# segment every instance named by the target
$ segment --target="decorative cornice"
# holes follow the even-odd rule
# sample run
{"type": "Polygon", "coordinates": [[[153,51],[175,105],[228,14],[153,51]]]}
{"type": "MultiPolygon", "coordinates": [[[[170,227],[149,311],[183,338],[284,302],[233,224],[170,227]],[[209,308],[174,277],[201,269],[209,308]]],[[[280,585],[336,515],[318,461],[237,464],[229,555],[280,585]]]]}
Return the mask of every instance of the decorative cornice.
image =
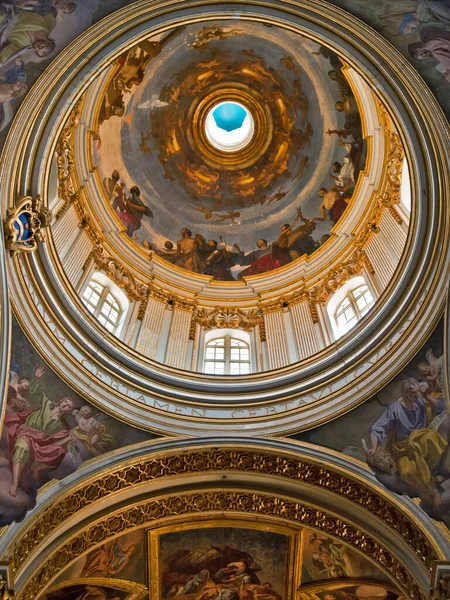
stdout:
{"type": "MultiPolygon", "coordinates": [[[[62,500],[56,502],[35,518],[29,528],[17,542],[10,554],[11,574],[16,575],[24,563],[40,544],[45,544],[46,538],[67,519],[95,503],[105,499],[114,493],[167,476],[198,474],[202,472],[225,471],[253,473],[280,477],[311,485],[331,492],[357,505],[380,519],[403,539],[430,571],[437,557],[435,551],[419,529],[392,503],[372,489],[367,487],[360,481],[336,471],[327,466],[320,466],[311,461],[282,456],[263,451],[227,449],[192,450],[181,454],[142,459],[138,462],[112,470],[108,475],[103,474],[96,480],[88,482],[82,487],[68,493],[62,500]]],[[[295,517],[297,509],[288,502],[282,510],[279,502],[280,515],[295,517]]],[[[354,532],[348,532],[345,525],[343,539],[349,543],[355,543],[354,532]]],[[[391,559],[384,564],[387,569],[393,564],[391,559]]],[[[220,509],[231,509],[229,504],[224,504],[220,509]]],[[[398,581],[406,584],[408,580],[403,578],[398,581]]],[[[366,551],[374,556],[368,545],[366,551]]],[[[418,592],[410,597],[421,597],[418,592]]],[[[50,561],[48,569],[55,563],[50,561]]],[[[33,597],[27,594],[24,599],[33,597]]]]}
{"type": "Polygon", "coordinates": [[[28,253],[37,249],[39,243],[42,243],[45,239],[44,230],[50,223],[52,216],[51,211],[43,206],[40,196],[27,196],[19,198],[16,202],[15,207],[7,210],[7,215],[4,222],[5,242],[6,248],[12,256],[20,252],[28,253]]]}
{"type": "Polygon", "coordinates": [[[85,264],[86,265],[93,259],[96,268],[102,271],[125,292],[129,299],[141,301],[146,299],[148,294],[148,289],[146,285],[137,281],[130,271],[109,254],[106,251],[101,245],[95,245],[85,264]]]}
{"type": "Polygon", "coordinates": [[[152,282],[149,287],[149,296],[169,306],[190,312],[196,311],[197,306],[196,300],[188,299],[177,295],[172,292],[165,290],[152,282]]]}
{"type": "Polygon", "coordinates": [[[196,325],[198,324],[205,330],[210,330],[215,328],[222,329],[228,328],[235,329],[241,329],[246,331],[250,331],[257,326],[261,327],[263,323],[263,316],[261,311],[257,309],[253,309],[249,311],[244,311],[237,307],[230,308],[216,307],[210,311],[204,308],[197,308],[192,317],[189,335],[189,339],[195,340],[196,325]]]}

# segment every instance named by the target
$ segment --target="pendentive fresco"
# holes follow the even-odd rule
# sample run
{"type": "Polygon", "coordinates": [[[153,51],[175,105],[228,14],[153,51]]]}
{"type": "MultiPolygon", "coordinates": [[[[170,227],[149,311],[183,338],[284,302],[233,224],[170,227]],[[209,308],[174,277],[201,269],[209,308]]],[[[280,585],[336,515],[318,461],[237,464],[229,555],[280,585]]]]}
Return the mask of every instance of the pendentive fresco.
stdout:
{"type": "Polygon", "coordinates": [[[13,329],[13,340],[10,369],[10,378],[6,411],[0,444],[0,524],[5,525],[24,518],[28,510],[34,507],[39,488],[51,479],[61,479],[74,472],[86,461],[115,449],[150,439],[154,436],[121,423],[83,400],[79,395],[70,390],[52,370],[44,364],[15,322],[13,329]]]}

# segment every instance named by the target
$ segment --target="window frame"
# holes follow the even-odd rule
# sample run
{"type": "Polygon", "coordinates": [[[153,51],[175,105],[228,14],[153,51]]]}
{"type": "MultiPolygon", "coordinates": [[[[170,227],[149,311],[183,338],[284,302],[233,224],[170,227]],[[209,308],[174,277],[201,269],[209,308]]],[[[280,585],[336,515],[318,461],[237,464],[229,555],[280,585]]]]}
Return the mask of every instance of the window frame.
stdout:
{"type": "Polygon", "coordinates": [[[204,374],[210,375],[233,376],[248,375],[252,373],[252,356],[250,339],[247,341],[233,336],[232,333],[225,333],[221,336],[205,340],[202,370],[204,374]],[[208,347],[216,349],[216,348],[223,349],[223,358],[207,358],[208,347]],[[207,363],[219,364],[223,364],[223,373],[211,373],[206,370],[207,363]],[[248,365],[248,371],[244,373],[231,373],[231,369],[233,365],[248,365]],[[239,359],[232,359],[232,349],[239,349],[239,359]],[[241,359],[241,349],[247,350],[248,359],[241,359]],[[233,346],[233,342],[237,342],[237,346],[233,346]],[[219,346],[217,342],[224,342],[219,346]]]}
{"type": "Polygon", "coordinates": [[[81,300],[88,310],[96,319],[98,323],[108,331],[113,334],[117,333],[122,322],[123,316],[125,312],[121,305],[119,300],[114,294],[112,289],[107,284],[103,284],[91,278],[86,285],[81,296],[81,300]],[[95,291],[100,298],[95,306],[89,301],[92,293],[89,299],[84,296],[89,288],[95,291]],[[114,323],[109,317],[111,310],[107,316],[102,312],[106,304],[109,305],[118,314],[114,323]],[[105,323],[100,320],[101,316],[111,327],[111,328],[105,323]],[[108,300],[109,295],[116,306],[115,306],[108,300]],[[95,288],[101,288],[101,292],[100,292],[95,288]],[[91,311],[89,307],[93,309],[91,311]]]}
{"type": "Polygon", "coordinates": [[[375,299],[370,288],[366,282],[361,282],[358,286],[348,290],[337,306],[334,312],[333,317],[341,336],[347,333],[368,313],[375,303],[375,299]],[[356,321],[352,326],[345,329],[340,325],[338,319],[347,312],[348,308],[351,308],[354,316],[352,319],[348,320],[346,325],[356,319],[356,321]],[[370,300],[362,310],[358,305],[358,300],[366,296],[366,294],[369,294],[370,300]],[[363,292],[358,295],[357,292],[365,288],[363,292]],[[348,306],[344,307],[342,305],[348,301],[348,306]]]}

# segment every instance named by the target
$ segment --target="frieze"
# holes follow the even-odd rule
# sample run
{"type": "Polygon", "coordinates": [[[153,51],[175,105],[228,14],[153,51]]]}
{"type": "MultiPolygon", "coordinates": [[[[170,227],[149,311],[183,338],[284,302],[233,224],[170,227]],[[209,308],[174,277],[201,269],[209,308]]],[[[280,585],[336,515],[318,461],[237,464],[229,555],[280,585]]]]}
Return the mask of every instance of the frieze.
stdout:
{"type": "Polygon", "coordinates": [[[4,223],[5,242],[6,248],[12,256],[20,252],[28,253],[37,249],[38,245],[45,240],[44,230],[50,223],[52,216],[51,211],[43,206],[40,196],[26,196],[18,199],[15,204],[15,207],[8,209],[4,223]]]}
{"type": "Polygon", "coordinates": [[[104,499],[112,494],[140,484],[167,476],[191,474],[209,471],[231,471],[255,473],[282,477],[320,487],[341,496],[362,507],[379,518],[397,532],[414,551],[421,561],[431,570],[433,563],[437,558],[436,553],[422,533],[402,512],[382,496],[358,482],[329,468],[303,460],[298,460],[264,452],[248,452],[229,449],[219,450],[212,449],[205,451],[196,451],[183,454],[148,459],[138,463],[117,469],[68,494],[63,500],[56,502],[40,515],[14,547],[10,555],[10,564],[13,575],[17,574],[22,565],[39,544],[67,519],[94,503],[104,499]]]}
{"type": "MultiPolygon", "coordinates": [[[[160,519],[175,516],[230,511],[247,514],[281,518],[302,526],[306,526],[336,537],[368,555],[382,566],[405,591],[412,600],[425,600],[425,596],[405,566],[385,547],[352,525],[335,516],[324,511],[273,495],[224,491],[207,492],[178,495],[144,502],[140,505],[125,508],[119,513],[112,514],[93,524],[56,550],[36,572],[20,594],[20,600],[33,600],[50,582],[54,577],[72,561],[95,546],[124,531],[148,525],[160,519]]],[[[172,457],[172,462],[176,470],[181,457],[172,457]]]]}

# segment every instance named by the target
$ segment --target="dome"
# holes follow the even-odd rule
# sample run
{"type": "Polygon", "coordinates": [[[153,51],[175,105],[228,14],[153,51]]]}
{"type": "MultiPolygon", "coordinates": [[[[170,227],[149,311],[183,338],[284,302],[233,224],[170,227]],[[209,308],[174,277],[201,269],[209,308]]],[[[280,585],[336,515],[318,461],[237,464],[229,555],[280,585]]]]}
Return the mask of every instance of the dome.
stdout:
{"type": "MultiPolygon", "coordinates": [[[[437,213],[435,194],[419,195],[417,173],[423,157],[421,147],[411,144],[416,118],[399,110],[399,98],[407,94],[403,79],[396,74],[397,90],[390,89],[375,59],[367,66],[358,45],[347,48],[342,39],[331,39],[328,20],[315,28],[309,18],[294,18],[290,26],[277,18],[232,18],[222,10],[209,21],[187,19],[153,28],[151,18],[139,32],[132,18],[121,23],[124,38],[102,38],[108,49],[82,68],[74,45],[72,71],[66,71],[62,96],[55,81],[47,80],[46,102],[55,107],[46,137],[35,131],[32,174],[33,188],[41,193],[37,223],[44,230],[52,212],[45,245],[40,247],[38,296],[48,293],[56,334],[32,321],[29,326],[50,362],[59,359],[60,351],[41,335],[63,338],[67,368],[60,372],[81,389],[89,378],[88,397],[142,428],[180,433],[206,431],[212,418],[221,431],[273,432],[306,429],[342,413],[381,386],[402,360],[415,351],[427,329],[403,306],[407,294],[419,295],[418,267],[426,269],[426,244],[418,251],[413,240],[440,240],[439,236],[418,233],[438,221],[418,216],[437,213]],[[224,134],[243,136],[226,146],[224,134]],[[211,121],[223,134],[211,138],[211,121]],[[398,327],[406,327],[409,336],[398,337],[398,327]]],[[[29,302],[18,284],[13,293],[16,302],[29,302]]],[[[20,243],[30,249],[39,243],[34,235],[20,243]]],[[[438,308],[427,302],[430,313],[438,308]]]]}
{"type": "Polygon", "coordinates": [[[435,98],[414,67],[426,76],[443,107],[448,96],[449,11],[441,1],[287,0],[233,2],[140,0],[0,0],[0,123],[1,161],[0,196],[6,252],[0,253],[0,377],[2,416],[0,468],[0,599],[41,600],[419,600],[447,598],[450,581],[450,417],[448,409],[450,226],[448,206],[450,130],[435,98]]]}

